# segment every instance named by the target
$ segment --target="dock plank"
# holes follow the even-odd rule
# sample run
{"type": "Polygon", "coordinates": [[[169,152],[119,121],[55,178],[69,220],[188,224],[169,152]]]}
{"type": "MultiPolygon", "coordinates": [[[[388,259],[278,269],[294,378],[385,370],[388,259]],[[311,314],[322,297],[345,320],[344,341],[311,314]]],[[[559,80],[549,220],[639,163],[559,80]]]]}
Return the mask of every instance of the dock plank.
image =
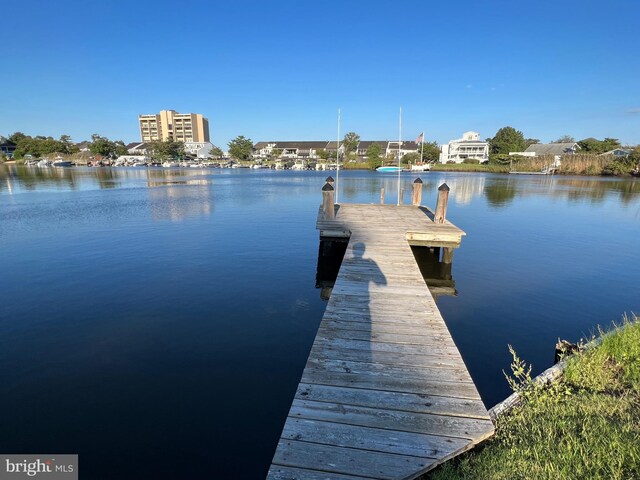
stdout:
{"type": "Polygon", "coordinates": [[[342,205],[336,205],[336,219],[328,220],[319,212],[316,228],[333,236],[348,238],[346,251],[280,439],[268,476],[269,480],[380,479],[405,479],[414,478],[492,435],[494,428],[470,375],[414,259],[410,244],[458,247],[464,232],[449,222],[434,224],[432,211],[424,207],[385,205],[342,205]]]}

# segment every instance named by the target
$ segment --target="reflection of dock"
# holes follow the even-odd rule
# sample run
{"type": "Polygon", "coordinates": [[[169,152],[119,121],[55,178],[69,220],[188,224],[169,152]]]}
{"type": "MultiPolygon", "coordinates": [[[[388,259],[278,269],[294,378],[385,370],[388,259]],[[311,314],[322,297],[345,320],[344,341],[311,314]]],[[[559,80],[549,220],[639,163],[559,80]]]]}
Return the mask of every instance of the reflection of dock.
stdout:
{"type": "Polygon", "coordinates": [[[463,232],[449,222],[437,224],[431,211],[419,206],[366,205],[343,204],[335,206],[335,218],[321,210],[317,224],[323,238],[348,237],[348,246],[280,439],[269,474],[268,479],[354,478],[397,479],[414,478],[493,434],[493,427],[482,401],[418,268],[410,244],[443,249],[443,259],[450,265],[453,248],[459,246],[463,232]]]}

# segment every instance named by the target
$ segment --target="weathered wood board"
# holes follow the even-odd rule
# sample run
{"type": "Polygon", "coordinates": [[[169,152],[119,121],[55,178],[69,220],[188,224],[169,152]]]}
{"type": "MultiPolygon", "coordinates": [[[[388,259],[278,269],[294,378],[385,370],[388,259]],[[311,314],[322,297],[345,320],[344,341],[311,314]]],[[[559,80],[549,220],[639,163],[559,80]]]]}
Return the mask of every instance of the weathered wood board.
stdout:
{"type": "Polygon", "coordinates": [[[282,433],[268,476],[269,480],[302,480],[411,479],[493,435],[493,424],[443,319],[421,275],[410,248],[411,244],[457,248],[464,233],[449,222],[434,224],[432,211],[424,207],[384,205],[342,205],[335,205],[335,220],[325,220],[320,212],[317,224],[322,236],[349,237],[348,247],[282,433]]]}

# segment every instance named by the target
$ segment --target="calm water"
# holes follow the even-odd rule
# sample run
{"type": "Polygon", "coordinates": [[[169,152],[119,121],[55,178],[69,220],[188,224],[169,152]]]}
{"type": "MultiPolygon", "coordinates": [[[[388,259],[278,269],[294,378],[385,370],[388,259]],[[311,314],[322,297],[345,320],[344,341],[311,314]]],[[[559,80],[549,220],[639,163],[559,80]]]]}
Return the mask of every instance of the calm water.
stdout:
{"type": "MultiPolygon", "coordinates": [[[[0,452],[79,453],[83,478],[264,478],[325,305],[315,284],[318,238],[314,225],[325,172],[298,172],[229,170],[103,169],[9,169],[0,165],[0,452]]],[[[446,181],[451,188],[449,218],[468,233],[454,257],[453,273],[458,295],[438,297],[439,306],[488,407],[510,394],[500,371],[509,365],[508,343],[539,372],[551,364],[557,337],[575,340],[628,311],[640,311],[640,182],[633,180],[425,173],[424,202],[433,206],[437,186],[446,181]]],[[[396,202],[396,176],[364,172],[342,172],[339,199],[348,202],[378,202],[380,187],[384,185],[389,202],[396,202]]],[[[402,177],[408,193],[412,175],[402,177]]]]}

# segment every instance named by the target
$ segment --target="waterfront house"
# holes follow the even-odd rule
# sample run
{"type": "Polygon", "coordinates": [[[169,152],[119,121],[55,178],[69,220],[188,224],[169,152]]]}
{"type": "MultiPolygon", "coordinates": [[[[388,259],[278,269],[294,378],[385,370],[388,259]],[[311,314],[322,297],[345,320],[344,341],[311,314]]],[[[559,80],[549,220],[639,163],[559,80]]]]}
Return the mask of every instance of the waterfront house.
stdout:
{"type": "Polygon", "coordinates": [[[419,150],[419,144],[417,144],[413,141],[402,141],[399,149],[398,146],[398,141],[381,140],[377,141],[360,141],[354,152],[363,160],[366,158],[367,152],[372,145],[377,144],[380,148],[380,157],[392,157],[396,158],[399,150],[402,157],[409,153],[417,153],[419,150]]]}
{"type": "Polygon", "coordinates": [[[145,155],[149,152],[147,152],[148,147],[148,143],[134,142],[126,145],[127,151],[132,155],[145,155]]]}
{"type": "MultiPolygon", "coordinates": [[[[567,142],[565,143],[533,144],[526,148],[523,156],[531,156],[536,157],[546,155],[552,155],[555,157],[568,154],[575,154],[580,148],[577,142],[567,142]]],[[[521,154],[518,152],[513,152],[513,154],[521,154]]]]}
{"type": "Polygon", "coordinates": [[[335,159],[336,154],[336,150],[338,150],[340,156],[344,155],[345,148],[344,150],[344,145],[345,144],[334,141],[330,141],[325,145],[325,150],[335,159]]]}
{"type": "Polygon", "coordinates": [[[9,158],[12,158],[17,146],[16,144],[8,140],[0,144],[0,153],[4,155],[9,158]]]}
{"type": "Polygon", "coordinates": [[[441,150],[439,158],[439,163],[461,163],[466,159],[474,159],[483,163],[489,160],[489,143],[481,140],[478,132],[468,131],[463,134],[462,138],[449,141],[448,143],[441,146],[441,150]]]}
{"type": "Polygon", "coordinates": [[[320,152],[328,147],[328,144],[334,143],[333,151],[335,152],[335,142],[328,142],[324,141],[275,141],[259,142],[254,145],[254,150],[253,157],[256,159],[272,158],[274,150],[279,150],[278,157],[286,159],[315,159],[320,158],[320,152]]]}
{"type": "Polygon", "coordinates": [[[368,149],[373,145],[376,144],[380,147],[380,156],[384,157],[386,154],[389,142],[387,140],[383,141],[360,141],[356,149],[356,154],[360,157],[366,157],[368,149]]]}
{"type": "Polygon", "coordinates": [[[210,152],[214,147],[213,143],[207,142],[184,142],[184,152],[191,155],[195,156],[197,158],[208,158],[210,152]]]}
{"type": "Polygon", "coordinates": [[[603,153],[598,156],[606,156],[611,155],[615,157],[616,158],[624,158],[628,157],[631,153],[632,149],[630,148],[617,148],[603,153]]]}
{"type": "Polygon", "coordinates": [[[90,148],[91,142],[85,141],[81,141],[83,142],[76,143],[75,145],[78,149],[79,152],[89,152],[90,150],[90,148]]]}

